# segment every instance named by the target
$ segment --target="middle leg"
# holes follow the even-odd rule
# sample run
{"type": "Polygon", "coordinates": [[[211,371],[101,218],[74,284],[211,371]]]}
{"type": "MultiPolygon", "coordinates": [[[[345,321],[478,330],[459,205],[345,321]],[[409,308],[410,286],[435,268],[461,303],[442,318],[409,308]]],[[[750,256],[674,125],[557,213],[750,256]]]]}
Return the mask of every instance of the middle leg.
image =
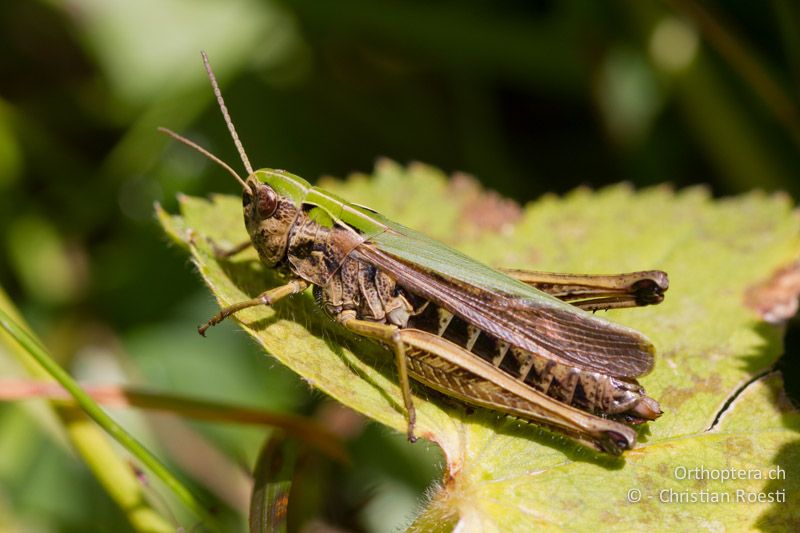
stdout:
{"type": "Polygon", "coordinates": [[[397,326],[357,319],[354,311],[344,311],[336,317],[338,322],[354,333],[382,342],[392,348],[395,358],[399,384],[407,414],[407,436],[409,441],[413,443],[417,440],[414,431],[416,420],[416,414],[411,393],[406,357],[406,348],[399,330],[397,326]]]}

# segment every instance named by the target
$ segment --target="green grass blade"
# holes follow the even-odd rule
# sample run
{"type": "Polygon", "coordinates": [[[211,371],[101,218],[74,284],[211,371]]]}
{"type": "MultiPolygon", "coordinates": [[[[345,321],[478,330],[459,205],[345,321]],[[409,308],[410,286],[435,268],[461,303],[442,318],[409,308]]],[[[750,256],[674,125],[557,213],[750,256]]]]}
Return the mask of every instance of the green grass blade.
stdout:
{"type": "Polygon", "coordinates": [[[0,324],[16,341],[23,348],[59,383],[69,392],[80,408],[102,428],[159,478],[182,501],[202,518],[208,527],[219,530],[216,520],[183,483],[174,476],[166,467],[137,440],[102,410],[92,399],[72,378],[68,373],[49,356],[45,348],[25,329],[17,324],[4,309],[0,309],[0,324]]]}
{"type": "MultiPolygon", "coordinates": [[[[123,512],[134,530],[142,532],[169,532],[175,529],[174,524],[153,507],[147,499],[142,485],[126,459],[121,456],[108,437],[85,413],[76,407],[47,403],[43,403],[30,413],[46,428],[62,426],[70,443],[104,489],[123,512]],[[49,415],[53,415],[54,423],[50,423],[49,415]]],[[[19,362],[28,374],[35,376],[40,386],[58,386],[49,375],[21,345],[17,344],[9,334],[0,328],[0,341],[19,362]]],[[[24,328],[29,329],[4,291],[0,287],[0,310],[4,310],[24,328]]],[[[8,392],[5,384],[2,392],[8,392]]]]}

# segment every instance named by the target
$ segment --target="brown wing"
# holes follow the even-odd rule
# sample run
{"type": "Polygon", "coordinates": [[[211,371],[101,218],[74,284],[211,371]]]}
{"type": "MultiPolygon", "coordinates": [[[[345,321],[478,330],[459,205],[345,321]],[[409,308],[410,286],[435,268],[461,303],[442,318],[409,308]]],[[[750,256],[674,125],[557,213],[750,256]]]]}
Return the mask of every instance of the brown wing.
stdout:
{"type": "Polygon", "coordinates": [[[427,271],[365,243],[353,251],[351,256],[370,263],[392,275],[399,284],[411,292],[436,303],[487,333],[512,345],[583,369],[604,373],[615,377],[632,378],[643,375],[652,370],[654,362],[654,348],[647,338],[635,331],[577,310],[566,310],[535,299],[524,299],[492,291],[437,273],[427,271]]]}

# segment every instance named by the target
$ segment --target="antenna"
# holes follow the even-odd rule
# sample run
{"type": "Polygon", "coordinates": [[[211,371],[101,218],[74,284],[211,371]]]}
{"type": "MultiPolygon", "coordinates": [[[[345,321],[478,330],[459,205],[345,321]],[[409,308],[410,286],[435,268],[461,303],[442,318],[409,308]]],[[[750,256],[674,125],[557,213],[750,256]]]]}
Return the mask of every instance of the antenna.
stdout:
{"type": "Polygon", "coordinates": [[[205,51],[201,51],[201,55],[214,92],[219,106],[225,121],[248,175],[253,174],[253,170],[248,159],[229,114],[214,74],[210,65],[208,57],[205,51]]]}
{"type": "Polygon", "coordinates": [[[166,134],[178,141],[194,149],[229,172],[243,187],[246,191],[250,189],[247,184],[229,165],[194,142],[185,137],[182,136],[173,131],[163,127],[157,127],[158,131],[166,134]]]}

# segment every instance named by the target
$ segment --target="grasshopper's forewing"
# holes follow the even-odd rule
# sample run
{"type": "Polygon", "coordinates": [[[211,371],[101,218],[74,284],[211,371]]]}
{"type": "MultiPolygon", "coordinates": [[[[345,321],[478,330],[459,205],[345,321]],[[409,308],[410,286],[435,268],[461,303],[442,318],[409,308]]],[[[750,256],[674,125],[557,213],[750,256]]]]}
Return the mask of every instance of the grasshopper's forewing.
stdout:
{"type": "Polygon", "coordinates": [[[552,305],[546,295],[524,298],[473,285],[463,280],[413,265],[376,247],[365,244],[353,251],[357,256],[392,274],[401,285],[449,310],[487,333],[512,345],[567,364],[617,377],[631,378],[643,375],[652,369],[654,361],[654,349],[649,340],[639,333],[593,316],[567,304],[552,305]]]}

